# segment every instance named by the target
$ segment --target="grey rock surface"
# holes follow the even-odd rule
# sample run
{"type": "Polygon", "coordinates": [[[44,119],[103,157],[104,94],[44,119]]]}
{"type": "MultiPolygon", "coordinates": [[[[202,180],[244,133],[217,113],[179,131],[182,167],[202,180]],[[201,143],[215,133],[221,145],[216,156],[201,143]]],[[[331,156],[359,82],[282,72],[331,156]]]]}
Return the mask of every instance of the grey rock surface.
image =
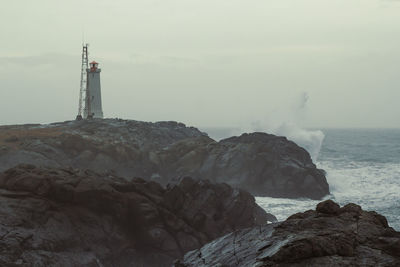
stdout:
{"type": "Polygon", "coordinates": [[[311,210],[293,215],[284,222],[238,230],[215,240],[198,249],[187,253],[183,260],[175,263],[175,267],[228,266],[339,266],[400,266],[400,233],[389,227],[385,217],[375,212],[363,211],[359,205],[349,204],[342,207],[330,200],[320,203],[315,210],[311,210]]]}
{"type": "Polygon", "coordinates": [[[244,134],[239,137],[233,137],[217,142],[195,128],[176,122],[160,122],[154,123],[115,119],[75,121],[45,125],[0,126],[0,172],[21,163],[28,163],[43,166],[54,167],[69,166],[74,168],[89,169],[99,172],[115,174],[129,179],[135,176],[142,177],[147,180],[153,180],[165,186],[169,183],[177,183],[183,176],[190,176],[196,179],[206,178],[215,182],[224,182],[236,187],[244,189],[258,196],[286,197],[290,198],[305,197],[315,199],[320,199],[329,193],[329,187],[323,171],[316,168],[306,150],[285,138],[263,133],[244,134]]]}
{"type": "Polygon", "coordinates": [[[307,151],[285,138],[263,133],[251,133],[222,140],[218,142],[204,136],[182,140],[170,145],[158,154],[161,165],[161,177],[167,177],[167,181],[173,180],[174,176],[189,175],[195,178],[207,177],[216,182],[226,182],[233,186],[242,188],[257,196],[264,196],[294,198],[305,197],[315,199],[320,199],[329,194],[329,186],[326,180],[324,171],[316,168],[307,151]]]}
{"type": "Polygon", "coordinates": [[[0,266],[171,266],[174,259],[182,257],[186,252],[195,249],[220,236],[239,229],[264,224],[269,220],[277,220],[274,216],[267,213],[256,204],[253,196],[244,191],[232,188],[226,184],[214,184],[204,180],[198,181],[186,177],[177,184],[166,189],[154,182],[136,178],[129,182],[124,179],[111,175],[105,176],[89,171],[76,170],[69,168],[46,168],[29,165],[19,165],[0,174],[0,266]]]}

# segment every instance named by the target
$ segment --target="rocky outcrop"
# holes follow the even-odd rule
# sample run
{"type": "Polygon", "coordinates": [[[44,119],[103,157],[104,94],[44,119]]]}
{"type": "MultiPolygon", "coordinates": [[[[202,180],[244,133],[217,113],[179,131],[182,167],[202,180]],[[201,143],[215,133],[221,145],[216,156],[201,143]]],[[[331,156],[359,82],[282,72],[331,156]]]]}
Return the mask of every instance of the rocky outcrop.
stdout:
{"type": "Polygon", "coordinates": [[[187,177],[181,180],[178,184],[164,188],[154,182],[136,178],[129,182],[113,175],[104,176],[90,171],[75,170],[70,168],[46,168],[29,165],[19,165],[0,174],[0,266],[171,266],[173,259],[181,257],[188,251],[195,249],[220,236],[239,229],[263,224],[269,220],[275,220],[273,215],[268,214],[255,203],[254,197],[244,191],[232,188],[226,184],[214,184],[204,180],[196,181],[187,177]]]}
{"type": "Polygon", "coordinates": [[[117,175],[131,178],[135,176],[149,178],[157,168],[157,164],[151,160],[155,152],[180,140],[207,135],[194,128],[186,127],[183,123],[171,122],[159,122],[155,123],[116,119],[96,119],[92,120],[73,121],[43,125],[28,125],[0,126],[0,172],[22,163],[51,167],[69,167],[85,169],[90,169],[97,172],[112,172],[117,175]]]}
{"type": "Polygon", "coordinates": [[[176,176],[189,175],[195,178],[207,177],[216,182],[224,182],[236,187],[242,188],[258,196],[284,197],[291,198],[305,197],[315,199],[320,199],[329,193],[329,186],[326,180],[324,171],[316,168],[312,161],[308,152],[285,138],[263,133],[252,133],[226,139],[216,142],[207,137],[200,137],[182,140],[166,148],[158,154],[161,164],[161,176],[166,177],[168,182],[176,176]]]}
{"type": "Polygon", "coordinates": [[[45,125],[5,126],[0,127],[0,170],[4,170],[20,163],[28,163],[42,166],[83,168],[130,178],[136,176],[155,181],[165,186],[169,183],[175,183],[185,176],[190,176],[197,180],[205,177],[215,182],[223,182],[246,190],[258,196],[286,197],[290,198],[305,197],[315,199],[320,199],[329,193],[329,188],[323,171],[316,168],[306,150],[285,138],[263,133],[244,134],[239,137],[233,137],[217,142],[195,128],[174,122],[164,122],[152,123],[133,121],[106,119],[105,120],[75,121],[45,125]]]}
{"type": "Polygon", "coordinates": [[[175,267],[204,266],[333,266],[400,266],[400,233],[389,227],[385,217],[374,212],[363,211],[359,205],[349,204],[342,207],[329,200],[318,204],[316,209],[293,215],[283,222],[279,223],[239,230],[217,239],[197,250],[192,251],[186,254],[183,261],[177,261],[175,267]]]}

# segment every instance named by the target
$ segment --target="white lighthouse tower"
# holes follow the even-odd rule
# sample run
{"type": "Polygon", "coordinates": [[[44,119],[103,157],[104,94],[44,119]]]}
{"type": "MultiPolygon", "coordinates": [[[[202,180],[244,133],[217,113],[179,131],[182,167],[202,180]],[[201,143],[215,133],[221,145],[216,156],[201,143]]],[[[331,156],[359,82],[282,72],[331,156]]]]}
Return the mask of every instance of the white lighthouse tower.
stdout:
{"type": "Polygon", "coordinates": [[[98,66],[98,62],[92,61],[94,62],[89,63],[90,67],[86,69],[87,75],[86,102],[85,100],[84,118],[90,119],[91,118],[103,118],[101,95],[100,74],[101,70],[98,66]]]}
{"type": "Polygon", "coordinates": [[[101,95],[100,75],[101,69],[98,68],[98,63],[94,61],[89,64],[88,53],[88,44],[83,45],[82,55],[81,76],[80,86],[78,115],[76,116],[76,120],[88,119],[97,118],[103,118],[101,95]]]}

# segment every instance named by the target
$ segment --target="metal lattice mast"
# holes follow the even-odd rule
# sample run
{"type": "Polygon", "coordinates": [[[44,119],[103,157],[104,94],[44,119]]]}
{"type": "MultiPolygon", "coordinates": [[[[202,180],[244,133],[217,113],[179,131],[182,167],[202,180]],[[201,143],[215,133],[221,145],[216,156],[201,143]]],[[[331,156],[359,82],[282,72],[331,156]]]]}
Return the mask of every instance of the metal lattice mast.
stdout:
{"type": "Polygon", "coordinates": [[[88,108],[86,104],[87,88],[87,75],[86,71],[88,68],[88,44],[84,44],[86,45],[83,45],[82,55],[81,76],[80,84],[79,103],[79,107],[77,119],[82,119],[82,113],[85,111],[83,110],[88,108]]]}

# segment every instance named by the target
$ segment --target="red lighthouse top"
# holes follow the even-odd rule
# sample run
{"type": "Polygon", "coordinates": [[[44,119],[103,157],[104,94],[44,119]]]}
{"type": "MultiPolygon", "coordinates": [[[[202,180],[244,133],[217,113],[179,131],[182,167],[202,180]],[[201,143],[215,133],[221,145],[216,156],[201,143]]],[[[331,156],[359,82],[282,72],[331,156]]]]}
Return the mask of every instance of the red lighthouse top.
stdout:
{"type": "Polygon", "coordinates": [[[92,71],[96,71],[98,67],[98,64],[100,64],[95,61],[91,61],[93,62],[89,63],[90,65],[90,69],[91,73],[92,71]]]}

